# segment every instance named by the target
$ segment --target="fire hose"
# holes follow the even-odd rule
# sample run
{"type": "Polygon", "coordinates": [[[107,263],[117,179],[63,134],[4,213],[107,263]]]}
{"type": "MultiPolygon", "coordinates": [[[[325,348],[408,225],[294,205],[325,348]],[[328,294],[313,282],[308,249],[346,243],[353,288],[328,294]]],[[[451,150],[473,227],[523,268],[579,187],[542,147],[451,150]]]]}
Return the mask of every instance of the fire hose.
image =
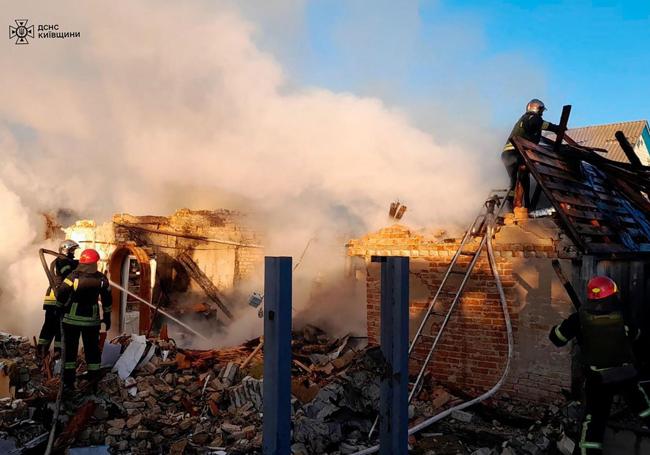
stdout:
{"type": "MultiPolygon", "coordinates": [[[[45,455],[50,455],[53,447],[56,426],[59,416],[61,403],[63,392],[63,375],[64,369],[61,364],[59,375],[59,383],[52,421],[52,424],[49,435],[45,455]]],[[[50,250],[40,248],[39,253],[40,260],[47,277],[51,289],[54,290],[57,284],[52,272],[46,261],[45,254],[55,255],[54,256],[65,259],[66,256],[50,250]]],[[[59,314],[59,325],[61,348],[61,355],[60,362],[63,363],[65,358],[65,337],[63,329],[63,319],[59,314]]]]}
{"type": "MultiPolygon", "coordinates": [[[[508,354],[505,366],[501,377],[497,383],[489,390],[483,394],[473,399],[452,407],[423,421],[412,427],[407,431],[409,435],[413,434],[452,414],[452,412],[465,409],[485,400],[493,396],[503,385],[507,377],[512,359],[514,343],[511,321],[509,315],[506,299],[493,251],[492,240],[496,221],[493,214],[488,214],[487,247],[488,259],[498,292],[503,314],[506,327],[508,343],[508,354]]],[[[379,450],[379,445],[374,446],[354,453],[351,455],[363,455],[375,453],[379,450]]]]}
{"type": "MultiPolygon", "coordinates": [[[[159,308],[158,307],[157,311],[176,323],[190,331],[194,334],[203,339],[208,341],[208,338],[197,331],[188,325],[184,323],[170,314],[159,308]]],[[[156,306],[130,291],[109,279],[110,285],[124,292],[130,296],[136,299],[140,302],[156,310],[156,306]]]]}

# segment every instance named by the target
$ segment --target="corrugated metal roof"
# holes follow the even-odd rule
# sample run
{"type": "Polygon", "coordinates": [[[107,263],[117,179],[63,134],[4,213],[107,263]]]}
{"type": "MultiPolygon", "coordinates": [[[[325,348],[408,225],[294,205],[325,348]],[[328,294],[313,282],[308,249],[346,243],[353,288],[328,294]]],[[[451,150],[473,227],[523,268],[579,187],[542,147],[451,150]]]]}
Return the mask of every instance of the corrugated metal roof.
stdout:
{"type": "Polygon", "coordinates": [[[602,148],[608,150],[609,154],[602,155],[611,160],[628,163],[629,161],[615,138],[615,133],[620,130],[624,133],[630,144],[634,147],[642,133],[644,128],[648,125],[646,120],[624,122],[601,125],[573,128],[567,129],[567,134],[579,144],[588,147],[602,148]]]}

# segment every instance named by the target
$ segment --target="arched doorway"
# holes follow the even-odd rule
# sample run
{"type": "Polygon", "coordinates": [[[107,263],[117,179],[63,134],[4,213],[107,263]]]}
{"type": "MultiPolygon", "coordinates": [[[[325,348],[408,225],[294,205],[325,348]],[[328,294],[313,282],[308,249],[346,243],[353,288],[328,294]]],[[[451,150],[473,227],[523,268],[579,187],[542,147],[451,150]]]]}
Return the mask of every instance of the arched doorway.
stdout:
{"type": "MultiPolygon", "coordinates": [[[[108,265],[111,280],[149,302],[151,301],[151,272],[150,259],[147,253],[141,248],[131,244],[122,244],[111,254],[108,265]]],[[[112,294],[112,322],[111,335],[122,333],[127,330],[133,332],[136,327],[139,334],[145,334],[149,328],[151,316],[151,308],[116,288],[112,294]]]]}

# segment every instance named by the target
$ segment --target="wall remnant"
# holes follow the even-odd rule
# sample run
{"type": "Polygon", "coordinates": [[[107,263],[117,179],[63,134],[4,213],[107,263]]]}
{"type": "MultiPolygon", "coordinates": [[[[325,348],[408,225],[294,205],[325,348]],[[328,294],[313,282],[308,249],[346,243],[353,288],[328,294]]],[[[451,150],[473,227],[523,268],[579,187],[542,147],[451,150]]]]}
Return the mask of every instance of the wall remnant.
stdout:
{"type": "MultiPolygon", "coordinates": [[[[569,269],[571,260],[576,258],[576,251],[552,220],[547,218],[501,228],[493,244],[511,315],[515,339],[515,355],[509,379],[497,397],[506,395],[515,400],[544,401],[554,397],[561,398],[561,391],[571,387],[571,355],[569,350],[556,350],[547,338],[550,328],[572,312],[572,306],[551,266],[551,259],[562,258],[563,266],[569,269]]],[[[430,368],[433,379],[452,390],[477,395],[489,389],[499,378],[507,356],[507,340],[497,290],[494,284],[485,252],[483,252],[435,352],[430,368]]],[[[378,343],[380,304],[379,268],[369,260],[373,255],[410,256],[410,337],[414,335],[426,309],[441,282],[448,265],[459,244],[457,239],[440,240],[411,230],[404,226],[397,224],[348,242],[348,255],[365,258],[367,266],[367,325],[369,341],[378,343]]],[[[435,312],[444,314],[454,295],[442,295],[435,312]]],[[[435,335],[442,318],[434,317],[424,332],[435,335]]],[[[430,345],[430,340],[416,348],[415,356],[423,359],[430,345]]],[[[410,360],[410,371],[415,374],[419,367],[415,360],[410,360]]],[[[460,259],[462,266],[470,262],[468,257],[460,259]]]]}
{"type": "MultiPolygon", "coordinates": [[[[145,299],[181,314],[188,312],[199,312],[216,314],[220,323],[227,323],[230,319],[205,291],[206,284],[218,290],[221,297],[232,294],[236,288],[261,270],[263,255],[260,236],[247,225],[245,216],[239,212],[227,210],[214,211],[181,209],[170,216],[137,216],[126,214],[115,214],[111,221],[100,225],[91,220],[81,220],[64,229],[66,236],[78,242],[82,248],[93,248],[99,251],[103,268],[109,272],[112,280],[126,283],[125,270],[129,270],[131,284],[137,288],[136,294],[145,299]],[[189,259],[197,270],[188,271],[182,258],[189,259]],[[203,286],[190,278],[200,271],[203,286]],[[135,260],[130,269],[127,260],[135,260]]],[[[135,322],[139,333],[146,333],[151,321],[149,308],[139,303],[140,318],[135,322]]],[[[119,312],[122,301],[121,291],[114,294],[114,312],[119,312]]],[[[116,330],[125,329],[116,324],[116,330]]]]}

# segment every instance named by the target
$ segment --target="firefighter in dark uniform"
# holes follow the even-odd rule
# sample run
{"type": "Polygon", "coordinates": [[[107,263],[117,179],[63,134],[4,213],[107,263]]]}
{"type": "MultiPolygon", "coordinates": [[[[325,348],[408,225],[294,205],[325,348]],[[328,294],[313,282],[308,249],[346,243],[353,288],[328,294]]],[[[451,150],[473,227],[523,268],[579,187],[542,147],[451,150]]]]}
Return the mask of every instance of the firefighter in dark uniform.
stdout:
{"type": "Polygon", "coordinates": [[[99,342],[100,325],[103,321],[108,331],[111,327],[111,291],[108,279],[104,274],[98,271],[99,253],[92,249],[86,249],[81,254],[78,267],[66,278],[58,289],[56,294],[58,301],[65,302],[63,321],[63,329],[65,340],[64,383],[67,391],[73,391],[76,377],[76,362],[80,336],[83,341],[85,357],[88,371],[88,379],[92,382],[97,379],[100,367],[100,349],[99,342]],[[100,297],[103,310],[103,319],[100,319],[99,302],[100,297]]]}
{"type": "MultiPolygon", "coordinates": [[[[60,354],[60,327],[59,320],[62,303],[56,300],[54,291],[51,286],[46,289],[43,305],[45,312],[45,319],[38,340],[37,353],[40,358],[44,358],[49,350],[53,339],[54,339],[54,348],[55,354],[60,354]]],[[[64,240],[59,247],[59,253],[65,256],[65,258],[58,257],[51,263],[50,268],[55,281],[55,286],[60,285],[63,280],[77,267],[78,261],[74,259],[75,250],[79,248],[78,244],[71,240],[64,240]]]]}
{"type": "Polygon", "coordinates": [[[564,346],[575,337],[581,350],[585,372],[585,411],[579,440],[573,454],[582,455],[602,454],[602,442],[614,395],[623,395],[631,409],[647,423],[650,416],[650,399],[639,383],[633,352],[633,344],[640,334],[640,330],[629,323],[616,284],[611,278],[604,276],[596,276],[589,281],[587,289],[587,302],[575,313],[551,330],[549,338],[557,346],[564,346]]]}
{"type": "Polygon", "coordinates": [[[501,154],[501,158],[510,179],[508,199],[513,208],[514,195],[517,179],[521,180],[524,193],[524,206],[528,207],[530,202],[529,197],[530,183],[528,173],[520,173],[520,168],[524,163],[522,156],[517,152],[512,141],[512,137],[519,136],[536,144],[540,142],[542,131],[547,130],[557,133],[559,130],[559,126],[546,121],[542,118],[542,114],[546,109],[544,103],[538,99],[533,99],[526,105],[526,111],[515,124],[510,134],[501,154]]]}

